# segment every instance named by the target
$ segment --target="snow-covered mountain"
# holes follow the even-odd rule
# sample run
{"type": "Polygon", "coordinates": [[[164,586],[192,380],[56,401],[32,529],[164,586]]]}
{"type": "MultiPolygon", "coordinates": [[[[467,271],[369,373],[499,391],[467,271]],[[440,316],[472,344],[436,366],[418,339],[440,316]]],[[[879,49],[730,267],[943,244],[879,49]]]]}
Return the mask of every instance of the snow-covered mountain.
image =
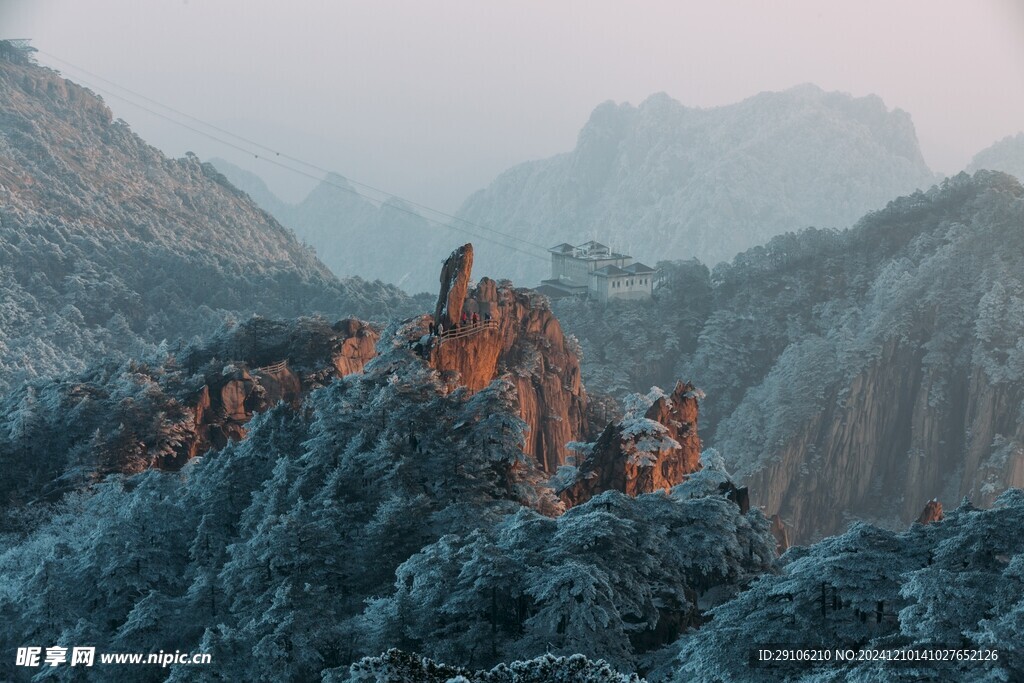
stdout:
{"type": "Polygon", "coordinates": [[[778,238],[714,272],[719,302],[700,335],[697,352],[684,366],[699,374],[711,397],[714,443],[751,486],[755,502],[793,523],[799,541],[843,530],[850,517],[899,524],[911,521],[932,497],[953,508],[965,496],[987,506],[1006,488],[1024,486],[1024,430],[1019,413],[1024,397],[1024,278],[1024,190],[1011,176],[981,170],[973,177],[960,175],[927,192],[900,198],[843,233],[813,231],[778,238]]]}
{"type": "MultiPolygon", "coordinates": [[[[517,236],[540,247],[595,238],[649,263],[662,258],[697,258],[711,265],[783,232],[809,226],[847,227],[869,210],[878,208],[894,197],[930,186],[935,179],[923,160],[909,114],[890,109],[876,96],[858,98],[805,85],[782,92],[765,92],[733,105],[704,109],[686,107],[663,93],[651,96],[639,106],[606,102],[595,109],[572,151],[511,168],[465,202],[457,216],[517,236]]],[[[485,271],[526,283],[548,276],[549,268],[543,259],[530,259],[495,249],[482,265],[485,271]]]]}
{"type": "Polygon", "coordinates": [[[111,112],[96,95],[31,62],[0,60],[0,330],[0,388],[45,373],[82,369],[86,363],[108,354],[129,353],[136,357],[160,343],[210,332],[229,318],[261,313],[272,315],[322,312],[338,316],[346,312],[371,317],[397,312],[408,300],[398,289],[351,279],[339,281],[295,236],[198,158],[169,159],[137,137],[124,122],[112,120],[111,112]]]}
{"type": "Polygon", "coordinates": [[[983,169],[1000,171],[1011,174],[1024,181],[1024,131],[1013,136],[1008,136],[994,143],[990,146],[976,154],[968,167],[969,172],[983,169]]]}
{"type": "Polygon", "coordinates": [[[776,237],[710,272],[694,262],[662,264],[668,280],[651,303],[605,307],[592,302],[559,302],[555,308],[567,332],[580,338],[589,387],[620,393],[653,383],[663,386],[683,376],[707,392],[702,408],[702,433],[750,487],[753,503],[785,518],[796,542],[842,531],[850,518],[909,524],[932,497],[953,508],[964,496],[987,506],[1006,488],[1024,485],[1024,432],[1020,416],[1024,387],[1024,189],[1009,175],[981,170],[972,177],[962,174],[927,191],[899,198],[844,231],[809,229],[776,237]]]}
{"type": "Polygon", "coordinates": [[[318,257],[340,277],[358,276],[370,280],[381,280],[398,286],[411,293],[433,290],[437,286],[438,265],[454,246],[465,241],[458,233],[426,220],[412,207],[394,198],[378,204],[366,198],[343,176],[331,173],[299,203],[291,204],[278,199],[258,176],[221,159],[212,159],[210,163],[240,188],[247,192],[255,202],[296,233],[299,238],[314,249],[318,257]]]}

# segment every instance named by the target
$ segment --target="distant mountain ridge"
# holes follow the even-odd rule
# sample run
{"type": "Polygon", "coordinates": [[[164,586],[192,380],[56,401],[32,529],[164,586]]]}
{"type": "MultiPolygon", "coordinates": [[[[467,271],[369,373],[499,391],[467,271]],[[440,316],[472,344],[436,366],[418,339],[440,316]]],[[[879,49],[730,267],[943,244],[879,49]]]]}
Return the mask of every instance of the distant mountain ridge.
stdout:
{"type": "Polygon", "coordinates": [[[1024,131],[1015,135],[1003,138],[975,155],[967,169],[969,173],[979,170],[990,170],[999,171],[1013,175],[1024,183],[1024,131]]]}
{"type": "Polygon", "coordinates": [[[378,204],[362,196],[346,178],[336,173],[329,174],[299,203],[291,204],[276,197],[258,176],[224,160],[214,158],[209,162],[258,204],[295,232],[299,238],[314,248],[319,258],[341,277],[355,276],[392,283],[412,293],[435,289],[438,268],[445,255],[462,240],[459,234],[422,218],[415,209],[394,198],[378,204]]]}
{"type": "MultiPolygon", "coordinates": [[[[889,110],[876,95],[858,98],[805,85],[782,92],[765,92],[732,105],[706,109],[688,108],[663,93],[651,96],[639,106],[607,102],[597,107],[580,133],[575,149],[551,158],[523,163],[504,172],[488,187],[469,197],[457,214],[461,218],[519,235],[533,243],[579,242],[596,237],[642,259],[697,258],[711,265],[783,232],[810,226],[845,227],[894,197],[930,186],[936,179],[923,161],[910,116],[901,110],[889,110]]],[[[527,283],[547,275],[543,263],[523,263],[499,252],[483,265],[486,270],[527,283]]]]}
{"type": "Polygon", "coordinates": [[[529,286],[550,275],[545,248],[559,242],[598,239],[650,263],[665,258],[695,258],[712,265],[779,234],[809,226],[845,227],[893,198],[931,185],[936,179],[923,160],[909,114],[888,108],[877,96],[856,98],[807,84],[782,92],[765,92],[733,105],[704,109],[686,107],[663,93],[652,95],[639,106],[609,102],[599,105],[579,134],[575,150],[512,167],[467,199],[455,216],[472,224],[459,231],[426,221],[417,210],[396,200],[379,205],[359,195],[344,177],[332,173],[299,204],[282,203],[255,175],[217,158],[210,162],[312,247],[336,274],[382,279],[414,292],[433,289],[438,263],[470,233],[482,246],[480,272],[529,286]],[[489,229],[505,234],[498,240],[517,248],[509,249],[487,241],[489,229]],[[408,245],[409,249],[395,250],[393,244],[408,245]]]}

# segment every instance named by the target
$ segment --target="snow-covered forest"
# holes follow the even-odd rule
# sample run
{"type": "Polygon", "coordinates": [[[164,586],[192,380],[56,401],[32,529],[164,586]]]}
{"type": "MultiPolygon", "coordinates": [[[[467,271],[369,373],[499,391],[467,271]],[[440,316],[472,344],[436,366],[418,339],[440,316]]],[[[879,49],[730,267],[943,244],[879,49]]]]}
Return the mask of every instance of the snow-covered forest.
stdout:
{"type": "Polygon", "coordinates": [[[718,680],[742,681],[785,680],[813,683],[836,680],[859,681],[1015,681],[1024,676],[1020,658],[1024,650],[1024,635],[1020,632],[1024,610],[1024,540],[1017,531],[1024,522],[1024,493],[1018,488],[1001,495],[992,509],[979,510],[965,501],[938,524],[916,525],[898,533],[859,523],[844,533],[805,548],[795,548],[780,558],[778,573],[763,576],[735,599],[713,610],[711,622],[682,641],[671,681],[718,680]],[[781,643],[813,648],[853,642],[870,649],[959,648],[998,653],[994,661],[907,662],[860,661],[842,667],[798,664],[774,669],[750,667],[751,647],[781,643]]]}
{"type": "MultiPolygon", "coordinates": [[[[638,671],[653,680],[764,680],[765,670],[748,665],[749,649],[756,642],[845,643],[876,646],[998,647],[1004,656],[983,669],[986,680],[1011,680],[1018,675],[1019,619],[1024,500],[1018,491],[1004,494],[990,511],[964,504],[940,522],[895,532],[859,524],[843,535],[775,557],[775,541],[760,510],[743,511],[720,492],[724,462],[714,451],[706,451],[701,470],[671,492],[630,497],[611,490],[563,513],[536,462],[522,453],[523,428],[510,382],[500,380],[475,395],[460,389],[449,394],[420,356],[385,332],[378,357],[357,373],[310,391],[299,410],[283,403],[253,418],[245,438],[191,460],[177,473],[150,469],[132,476],[112,475],[51,503],[9,507],[0,547],[0,644],[7,650],[23,642],[89,642],[108,650],[186,648],[212,653],[218,670],[256,681],[269,669],[281,680],[379,681],[384,680],[531,680],[619,681],[638,671]]],[[[901,681],[901,676],[978,673],[977,668],[889,669],[858,663],[843,674],[901,681]]],[[[800,669],[790,680],[821,680],[838,672],[800,669]]],[[[108,371],[121,383],[137,382],[137,368],[108,371]]],[[[172,666],[169,680],[195,680],[196,670],[172,666]]],[[[161,406],[141,405],[136,416],[167,414],[161,406]]],[[[97,412],[77,414],[79,421],[109,419],[97,412]]],[[[163,672],[141,673],[139,680],[163,680],[163,672]]]]}
{"type": "Polygon", "coordinates": [[[714,488],[687,483],[671,496],[652,494],[633,498],[611,491],[563,514],[536,463],[522,454],[523,424],[515,414],[510,383],[499,381],[472,396],[462,390],[445,395],[434,373],[409,348],[398,348],[373,360],[364,374],[349,376],[310,393],[299,412],[283,404],[254,418],[246,438],[191,462],[178,473],[149,470],[128,478],[115,475],[45,508],[25,505],[11,512],[0,559],[4,649],[26,639],[53,642],[86,640],[110,649],[174,644],[212,653],[219,666],[255,680],[269,666],[285,680],[306,680],[393,647],[419,652],[443,661],[488,668],[502,662],[539,656],[583,654],[629,671],[669,658],[677,634],[700,623],[702,609],[731,595],[754,576],[771,570],[776,544],[760,511],[745,513],[714,488]]]}
{"type": "Polygon", "coordinates": [[[257,311],[266,315],[328,314],[383,318],[412,310],[407,296],[396,288],[355,279],[338,280],[289,232],[198,158],[168,159],[140,139],[93,94],[46,69],[0,60],[0,94],[4,113],[0,145],[0,282],[5,296],[0,304],[0,388],[12,387],[20,381],[66,371],[82,371],[91,359],[112,355],[127,360],[155,350],[162,340],[186,340],[212,332],[229,319],[243,320],[257,311]]]}
{"type": "Polygon", "coordinates": [[[488,263],[529,272],[500,253],[461,245],[442,265],[430,255],[440,241],[401,242],[421,222],[393,222],[390,210],[319,188],[302,209],[311,237],[329,239],[337,219],[368,227],[360,242],[332,244],[331,264],[366,265],[364,247],[403,253],[386,264],[416,282],[428,270],[440,294],[412,296],[384,282],[334,276],[309,246],[252,201],[270,192],[249,177],[248,195],[194,155],[171,160],[143,142],[92,93],[25,58],[9,59],[0,40],[0,598],[0,680],[319,681],[334,683],[620,683],[704,681],[1024,681],[1024,186],[990,165],[1012,171],[1021,138],[1009,138],[977,156],[978,170],[896,198],[929,179],[908,117],[871,97],[858,99],[808,86],[701,111],[657,95],[638,107],[608,104],[597,108],[572,153],[515,167],[468,201],[460,215],[540,235],[553,220],[579,232],[625,222],[636,228],[622,239],[672,258],[688,244],[712,260],[771,237],[711,269],[699,260],[662,260],[654,300],[639,303],[551,302],[534,290],[489,278],[488,263]],[[768,666],[752,658],[761,646],[996,651],[999,656],[979,661],[768,666]],[[212,665],[112,669],[14,665],[19,647],[85,645],[107,652],[185,651],[210,654],[212,665]],[[821,227],[777,234],[815,218],[851,224],[872,201],[880,207],[844,230],[821,227]],[[820,172],[841,158],[859,182],[820,172]],[[813,153],[834,137],[831,156],[813,153]]]}
{"type": "Polygon", "coordinates": [[[897,199],[845,231],[809,229],[780,236],[708,271],[697,263],[661,263],[667,283],[642,307],[560,302],[555,308],[567,331],[580,339],[588,386],[618,395],[682,377],[696,380],[709,397],[702,408],[702,434],[752,488],[754,502],[782,515],[802,542],[844,529],[850,515],[900,527],[915,518],[925,502],[935,496],[952,506],[965,495],[986,506],[1006,487],[1024,484],[1014,455],[1021,450],[1021,312],[1024,192],[1015,178],[981,170],[972,177],[962,173],[927,191],[897,199]]]}

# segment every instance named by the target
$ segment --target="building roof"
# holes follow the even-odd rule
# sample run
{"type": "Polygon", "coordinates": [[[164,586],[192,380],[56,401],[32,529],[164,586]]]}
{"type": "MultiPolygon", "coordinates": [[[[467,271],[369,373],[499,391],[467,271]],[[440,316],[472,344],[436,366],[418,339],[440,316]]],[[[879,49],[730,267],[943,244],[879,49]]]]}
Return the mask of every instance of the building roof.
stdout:
{"type": "Polygon", "coordinates": [[[650,267],[644,264],[639,262],[634,263],[625,267],[625,270],[633,274],[641,274],[652,273],[657,272],[656,269],[650,267]]]}
{"type": "Polygon", "coordinates": [[[559,254],[568,256],[573,259],[589,261],[614,260],[626,258],[630,258],[628,255],[612,252],[609,247],[595,241],[591,241],[575,246],[568,245],[564,243],[551,248],[548,251],[554,254],[559,254]]]}
{"type": "Polygon", "coordinates": [[[591,274],[603,277],[614,277],[632,274],[630,272],[614,265],[609,265],[594,270],[591,274]]]}
{"type": "Polygon", "coordinates": [[[567,278],[563,277],[556,279],[550,279],[542,280],[540,284],[556,287],[570,292],[587,289],[587,285],[579,283],[567,278]]]}
{"type": "Polygon", "coordinates": [[[573,296],[573,293],[559,287],[543,284],[533,289],[534,291],[547,297],[550,299],[558,299],[573,296]]]}
{"type": "Polygon", "coordinates": [[[593,240],[574,246],[564,242],[548,249],[549,253],[556,255],[563,255],[577,260],[592,261],[627,259],[632,257],[626,254],[614,252],[606,245],[593,240]]]}

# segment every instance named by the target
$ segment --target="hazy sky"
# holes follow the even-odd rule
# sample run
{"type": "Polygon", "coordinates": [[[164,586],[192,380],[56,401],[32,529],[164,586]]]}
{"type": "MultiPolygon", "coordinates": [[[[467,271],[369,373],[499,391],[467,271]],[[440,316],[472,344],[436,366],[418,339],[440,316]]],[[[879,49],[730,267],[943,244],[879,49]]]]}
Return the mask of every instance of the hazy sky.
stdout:
{"type": "MultiPolygon", "coordinates": [[[[158,101],[356,179],[445,210],[454,210],[467,195],[513,163],[569,150],[593,107],[608,99],[637,103],[662,90],[686,105],[706,107],[731,103],[765,90],[776,90],[807,82],[857,95],[874,93],[912,115],[927,163],[938,172],[960,171],[974,153],[1001,137],[1024,129],[1024,3],[1017,0],[912,0],[689,2],[410,0],[261,2],[252,0],[0,0],[0,37],[29,37],[42,52],[38,60],[83,83],[91,80],[56,57],[158,101]]],[[[268,179],[278,193],[295,200],[311,183],[168,123],[107,95],[110,107],[149,141],[177,156],[190,149],[205,158],[218,155],[240,162],[268,179]]]]}

